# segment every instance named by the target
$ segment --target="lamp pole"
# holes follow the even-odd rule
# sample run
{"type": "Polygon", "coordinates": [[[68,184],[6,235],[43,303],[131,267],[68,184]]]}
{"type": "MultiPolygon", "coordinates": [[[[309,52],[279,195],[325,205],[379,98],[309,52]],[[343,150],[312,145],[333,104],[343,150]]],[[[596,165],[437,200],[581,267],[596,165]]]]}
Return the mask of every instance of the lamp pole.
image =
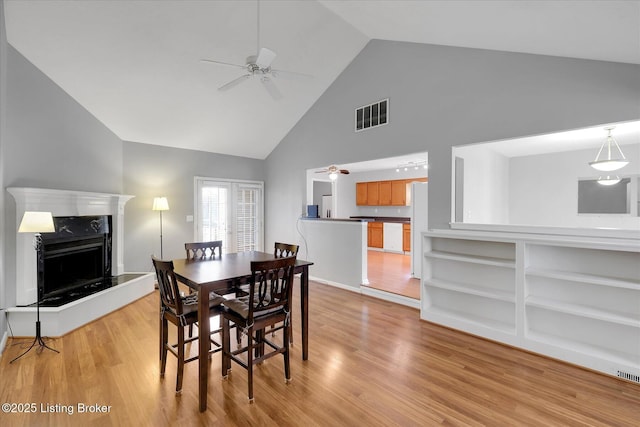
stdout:
{"type": "Polygon", "coordinates": [[[154,197],[153,203],[152,210],[159,211],[160,217],[160,239],[161,253],[160,258],[164,260],[163,253],[163,241],[162,218],[162,211],[170,210],[169,209],[168,201],[166,197],[154,197]]]}

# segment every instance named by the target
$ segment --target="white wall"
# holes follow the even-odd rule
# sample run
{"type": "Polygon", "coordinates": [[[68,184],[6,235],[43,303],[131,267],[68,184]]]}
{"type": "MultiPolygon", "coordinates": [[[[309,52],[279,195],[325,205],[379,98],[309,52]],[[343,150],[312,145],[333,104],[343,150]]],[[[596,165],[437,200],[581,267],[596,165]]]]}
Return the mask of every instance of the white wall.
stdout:
{"type": "Polygon", "coordinates": [[[509,158],[488,149],[483,149],[481,144],[467,147],[458,147],[453,149],[453,156],[464,158],[464,222],[486,224],[502,224],[509,223],[509,158]]]}
{"type": "MultiPolygon", "coordinates": [[[[583,150],[512,158],[510,162],[509,195],[510,224],[527,225],[541,225],[567,227],[609,227],[640,230],[640,217],[632,217],[628,215],[611,215],[577,214],[578,179],[598,179],[599,173],[587,164],[595,158],[596,149],[583,150]]],[[[640,173],[640,144],[620,146],[631,164],[616,172],[621,176],[636,175],[640,173]]]]}

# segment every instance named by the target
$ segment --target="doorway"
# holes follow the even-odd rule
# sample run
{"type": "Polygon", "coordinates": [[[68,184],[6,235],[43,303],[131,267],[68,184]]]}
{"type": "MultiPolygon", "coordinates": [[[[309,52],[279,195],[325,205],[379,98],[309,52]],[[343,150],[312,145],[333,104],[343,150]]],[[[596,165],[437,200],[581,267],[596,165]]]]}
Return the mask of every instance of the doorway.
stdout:
{"type": "Polygon", "coordinates": [[[415,299],[420,299],[420,280],[411,276],[411,255],[373,250],[368,249],[368,271],[369,287],[415,299]]]}

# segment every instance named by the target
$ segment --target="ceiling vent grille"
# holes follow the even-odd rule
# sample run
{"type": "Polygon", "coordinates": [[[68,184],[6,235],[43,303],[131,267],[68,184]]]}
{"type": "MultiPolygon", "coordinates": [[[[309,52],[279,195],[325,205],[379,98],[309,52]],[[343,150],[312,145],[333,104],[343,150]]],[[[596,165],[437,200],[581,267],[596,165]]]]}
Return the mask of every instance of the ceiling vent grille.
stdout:
{"type": "Polygon", "coordinates": [[[387,124],[389,119],[389,100],[388,98],[372,104],[359,107],[355,109],[355,131],[357,132],[387,124]]]}

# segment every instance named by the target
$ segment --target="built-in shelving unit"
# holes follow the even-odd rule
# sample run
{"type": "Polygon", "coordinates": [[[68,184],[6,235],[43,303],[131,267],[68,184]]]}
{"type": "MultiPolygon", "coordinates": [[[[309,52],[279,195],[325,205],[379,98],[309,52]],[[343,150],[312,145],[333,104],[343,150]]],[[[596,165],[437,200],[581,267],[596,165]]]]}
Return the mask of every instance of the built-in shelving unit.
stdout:
{"type": "Polygon", "coordinates": [[[450,239],[433,237],[425,240],[423,247],[425,260],[423,272],[423,318],[455,327],[460,327],[492,336],[516,333],[515,288],[515,244],[506,242],[493,242],[487,246],[479,245],[477,241],[465,239],[450,239]]]}
{"type": "Polygon", "coordinates": [[[627,378],[640,376],[640,243],[636,239],[598,238],[545,236],[540,234],[455,231],[444,230],[423,233],[423,267],[421,315],[424,319],[607,373],[627,378]]]}

